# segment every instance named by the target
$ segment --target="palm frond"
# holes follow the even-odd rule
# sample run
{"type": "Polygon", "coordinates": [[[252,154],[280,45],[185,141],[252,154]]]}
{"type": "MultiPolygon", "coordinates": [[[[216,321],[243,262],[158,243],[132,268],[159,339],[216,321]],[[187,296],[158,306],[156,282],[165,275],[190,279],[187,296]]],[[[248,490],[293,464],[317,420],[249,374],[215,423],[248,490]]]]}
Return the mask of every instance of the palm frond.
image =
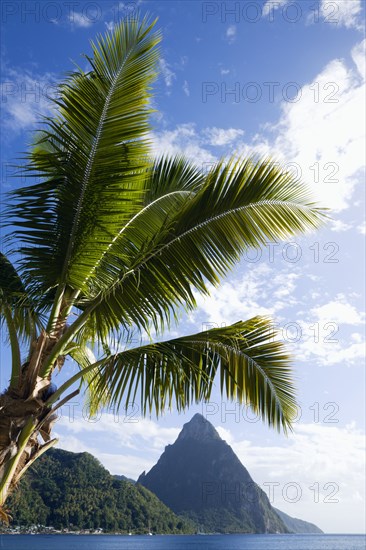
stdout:
{"type": "Polygon", "coordinates": [[[247,404],[270,425],[287,430],[296,413],[295,392],[291,376],[290,359],[281,342],[274,339],[275,334],[270,320],[262,317],[255,317],[247,321],[237,323],[228,327],[213,329],[192,335],[127,350],[110,357],[104,361],[95,369],[94,377],[88,379],[95,397],[94,402],[95,407],[99,396],[103,396],[103,404],[106,404],[105,397],[116,408],[138,401],[143,414],[154,411],[158,415],[168,406],[175,405],[178,410],[186,409],[192,403],[210,399],[216,375],[220,376],[220,390],[228,399],[247,404]]]}
{"type": "Polygon", "coordinates": [[[144,18],[142,22],[132,21],[121,21],[112,32],[98,38],[92,45],[93,57],[88,59],[92,68],[88,73],[78,70],[70,74],[60,88],[60,97],[56,101],[60,113],[55,119],[46,119],[46,124],[28,158],[27,170],[30,176],[39,175],[42,181],[12,192],[6,216],[16,229],[12,236],[22,241],[22,268],[29,278],[44,291],[61,284],[76,290],[83,289],[86,281],[120,229],[143,205],[146,179],[145,174],[148,161],[148,146],[150,85],[156,74],[155,69],[158,53],[156,46],[160,39],[159,33],[152,32],[153,23],[144,18]]]}
{"type": "Polygon", "coordinates": [[[35,330],[41,327],[41,323],[39,314],[36,310],[35,306],[30,297],[27,289],[11,261],[0,251],[0,315],[3,320],[9,319],[8,313],[10,314],[13,324],[19,338],[24,338],[29,339],[34,337],[35,330]]]}
{"type": "Polygon", "coordinates": [[[119,277],[121,273],[140,263],[146,258],[146,253],[151,254],[154,249],[161,246],[161,242],[167,239],[174,228],[173,222],[186,203],[204,183],[204,178],[201,172],[187,160],[181,157],[162,157],[156,160],[147,171],[145,204],[128,222],[118,233],[103,257],[95,269],[95,278],[89,282],[89,296],[95,296],[103,289],[108,289],[119,277]]]}
{"type": "Polygon", "coordinates": [[[220,280],[250,247],[259,248],[268,240],[275,241],[292,237],[319,226],[324,220],[324,212],[311,203],[305,186],[286,172],[276,167],[267,159],[260,161],[249,159],[216,166],[194,190],[176,195],[168,193],[155,202],[150,211],[147,206],[143,216],[121,233],[112,252],[107,254],[97,273],[94,292],[98,294],[95,299],[85,298],[80,305],[97,331],[105,327],[110,331],[122,324],[129,325],[134,324],[147,330],[151,322],[156,328],[168,322],[174,307],[180,304],[189,309],[195,307],[194,290],[207,293],[207,282],[217,286],[220,280]]]}
{"type": "Polygon", "coordinates": [[[148,204],[165,195],[177,192],[184,191],[192,193],[198,192],[205,182],[205,176],[201,170],[194,164],[184,157],[179,155],[173,156],[164,155],[155,159],[150,170],[147,172],[147,192],[145,198],[145,204],[148,204]]]}

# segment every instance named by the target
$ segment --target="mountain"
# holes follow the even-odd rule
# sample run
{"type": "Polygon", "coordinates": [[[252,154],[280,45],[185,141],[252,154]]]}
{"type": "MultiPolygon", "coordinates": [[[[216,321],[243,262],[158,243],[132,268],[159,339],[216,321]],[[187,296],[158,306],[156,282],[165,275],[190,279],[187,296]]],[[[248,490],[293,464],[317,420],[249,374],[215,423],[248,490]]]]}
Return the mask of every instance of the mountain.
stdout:
{"type": "Polygon", "coordinates": [[[40,524],[46,526],[52,526],[56,529],[96,529],[101,528],[105,531],[143,533],[148,531],[159,533],[179,533],[192,532],[193,526],[186,521],[179,518],[170,510],[152,493],[140,485],[135,485],[128,481],[116,479],[89,453],[73,453],[58,449],[51,449],[32,466],[7,504],[13,518],[12,525],[30,526],[40,524]]]}
{"type": "Polygon", "coordinates": [[[314,534],[316,533],[321,534],[324,532],[315,525],[315,524],[296,518],[290,516],[276,508],[274,509],[286,526],[289,532],[297,534],[314,534]]]}
{"type": "Polygon", "coordinates": [[[321,532],[315,525],[291,517],[272,507],[266,495],[255,483],[229,446],[224,442],[211,424],[200,415],[195,415],[189,423],[185,424],[175,443],[167,447],[158,462],[148,474],[142,474],[137,483],[122,476],[113,476],[89,453],[73,453],[58,449],[51,449],[31,467],[7,503],[13,519],[12,526],[21,525],[25,527],[36,525],[52,526],[56,529],[83,530],[102,529],[107,532],[160,533],[191,533],[196,531],[221,532],[278,532],[317,533],[321,532]]]}
{"type": "Polygon", "coordinates": [[[199,525],[199,530],[207,532],[234,533],[285,533],[293,531],[286,518],[296,521],[288,516],[281,517],[271,505],[267,496],[253,480],[247,470],[239,460],[230,446],[222,440],[215,428],[201,414],[196,414],[183,428],[174,444],[168,445],[155,466],[147,474],[143,472],[137,482],[157,495],[159,499],[176,513],[189,518],[199,525]]]}
{"type": "Polygon", "coordinates": [[[166,447],[164,452],[157,463],[148,474],[143,473],[138,479],[139,483],[153,492],[169,507],[178,514],[189,517],[199,524],[201,530],[212,532],[283,533],[288,532],[285,525],[273,509],[266,494],[256,485],[229,445],[221,439],[214,427],[202,415],[196,414],[189,423],[185,424],[175,443],[166,447]]]}

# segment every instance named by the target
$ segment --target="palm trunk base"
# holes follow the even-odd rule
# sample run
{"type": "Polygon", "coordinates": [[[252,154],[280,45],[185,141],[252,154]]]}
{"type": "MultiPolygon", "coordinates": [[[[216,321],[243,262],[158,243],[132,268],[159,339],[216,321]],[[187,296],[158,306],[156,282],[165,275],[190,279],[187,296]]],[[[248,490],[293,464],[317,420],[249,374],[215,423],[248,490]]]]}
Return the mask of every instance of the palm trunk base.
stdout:
{"type": "Polygon", "coordinates": [[[57,441],[51,439],[51,429],[57,417],[53,414],[48,406],[42,401],[38,399],[29,399],[15,398],[15,391],[9,390],[0,396],[0,519],[7,522],[9,518],[7,512],[4,508],[4,504],[8,496],[14,489],[25,471],[43,451],[44,447],[48,448],[57,441]]]}

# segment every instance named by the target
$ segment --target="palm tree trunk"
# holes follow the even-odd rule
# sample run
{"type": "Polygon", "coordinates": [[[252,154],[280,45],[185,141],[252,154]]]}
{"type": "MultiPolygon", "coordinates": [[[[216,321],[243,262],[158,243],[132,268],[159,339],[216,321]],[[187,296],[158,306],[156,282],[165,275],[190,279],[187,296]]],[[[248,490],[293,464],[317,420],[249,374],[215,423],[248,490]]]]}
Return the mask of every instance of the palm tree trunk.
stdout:
{"type": "MultiPolygon", "coordinates": [[[[59,335],[51,337],[44,330],[33,344],[29,361],[22,365],[21,371],[16,384],[11,383],[9,387],[0,397],[0,518],[7,520],[3,507],[7,498],[29,466],[50,447],[56,443],[56,439],[51,440],[51,430],[56,419],[55,410],[78,392],[74,392],[52,409],[47,403],[51,381],[50,376],[43,378],[39,376],[43,361],[48,356],[58,339],[59,335]]],[[[60,358],[61,363],[64,358],[60,358]]]]}
{"type": "Polygon", "coordinates": [[[52,424],[56,418],[50,414],[50,409],[41,399],[33,398],[15,397],[10,387],[0,398],[0,507],[4,504],[7,497],[21,477],[20,474],[30,460],[39,453],[43,446],[39,439],[40,435],[46,444],[50,441],[52,424]]]}
{"type": "Polygon", "coordinates": [[[68,395],[52,408],[48,406],[47,402],[41,402],[34,399],[30,401],[10,398],[6,393],[0,397],[0,520],[8,521],[7,513],[3,508],[7,498],[14,489],[26,471],[41,455],[58,442],[57,438],[51,439],[51,432],[53,425],[57,418],[56,411],[69,400],[79,394],[80,390],[78,389],[68,395]]]}

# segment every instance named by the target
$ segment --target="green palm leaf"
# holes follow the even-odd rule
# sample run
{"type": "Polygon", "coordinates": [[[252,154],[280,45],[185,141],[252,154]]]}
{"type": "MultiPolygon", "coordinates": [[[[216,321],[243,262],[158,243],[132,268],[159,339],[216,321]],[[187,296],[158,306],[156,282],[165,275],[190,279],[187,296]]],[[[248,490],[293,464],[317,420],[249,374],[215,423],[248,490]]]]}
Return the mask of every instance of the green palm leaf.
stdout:
{"type": "Polygon", "coordinates": [[[151,33],[152,26],[146,18],[140,23],[133,21],[119,23],[113,32],[99,37],[96,44],[92,43],[93,57],[88,59],[93,69],[87,74],[79,70],[71,74],[60,88],[60,97],[56,102],[59,108],[59,117],[48,120],[30,155],[27,169],[32,177],[36,173],[42,177],[43,182],[12,192],[7,217],[18,228],[13,235],[22,241],[23,270],[44,291],[59,284],[67,285],[75,290],[80,290],[118,232],[143,203],[148,150],[149,87],[156,74],[155,69],[158,53],[156,46],[160,39],[159,33],[151,33]]]}
{"type": "Polygon", "coordinates": [[[290,367],[290,359],[282,343],[274,340],[274,332],[270,320],[260,317],[256,317],[244,322],[239,322],[229,327],[213,329],[205,332],[123,351],[101,362],[100,366],[94,369],[94,377],[89,378],[89,382],[93,384],[93,394],[103,396],[102,404],[111,404],[118,408],[123,402],[125,406],[137,400],[141,406],[143,414],[154,411],[158,414],[167,406],[175,405],[179,411],[186,408],[192,403],[210,399],[216,374],[220,376],[220,392],[229,399],[250,405],[254,412],[259,415],[271,425],[287,430],[296,412],[296,405],[290,367]]]}
{"type": "Polygon", "coordinates": [[[0,251],[0,314],[3,320],[9,319],[8,314],[10,314],[17,332],[20,338],[33,338],[36,328],[40,328],[41,324],[39,315],[36,310],[34,303],[30,299],[28,291],[11,261],[0,251]]]}
{"type": "MultiPolygon", "coordinates": [[[[103,327],[112,330],[123,324],[127,326],[135,324],[147,330],[152,322],[157,328],[168,322],[175,306],[180,305],[190,309],[195,307],[194,290],[207,294],[207,282],[217,286],[219,281],[240,258],[241,254],[252,247],[257,248],[269,240],[276,241],[296,235],[317,227],[324,221],[324,212],[313,205],[303,184],[267,160],[257,161],[249,159],[239,162],[232,161],[225,168],[221,163],[188,192],[185,185],[180,193],[167,193],[136,217],[136,221],[120,233],[113,246],[106,254],[96,273],[93,291],[96,297],[90,299],[86,296],[80,305],[97,331],[103,327]]],[[[173,174],[173,189],[177,185],[173,174]]]]}
{"type": "Polygon", "coordinates": [[[5,324],[10,343],[12,354],[12,364],[11,387],[18,385],[21,366],[21,343],[27,342],[30,343],[34,340],[37,329],[41,328],[41,322],[40,317],[31,299],[27,290],[14,266],[4,254],[0,252],[0,325],[5,324]]]}
{"type": "Polygon", "coordinates": [[[100,382],[100,371],[98,367],[91,367],[97,362],[94,354],[90,347],[86,346],[80,346],[75,343],[69,353],[70,356],[78,365],[82,376],[80,384],[86,388],[86,406],[92,416],[99,408],[107,405],[109,401],[109,394],[107,388],[99,392],[100,382]]]}
{"type": "Polygon", "coordinates": [[[89,296],[94,297],[99,293],[101,289],[106,289],[113,285],[123,271],[130,269],[133,264],[137,264],[145,258],[147,253],[151,254],[155,244],[158,248],[161,242],[168,237],[172,229],[172,222],[185,204],[204,183],[204,176],[197,168],[184,158],[178,157],[162,157],[152,162],[146,173],[146,193],[143,207],[122,227],[93,271],[94,276],[89,281],[89,296]]]}

